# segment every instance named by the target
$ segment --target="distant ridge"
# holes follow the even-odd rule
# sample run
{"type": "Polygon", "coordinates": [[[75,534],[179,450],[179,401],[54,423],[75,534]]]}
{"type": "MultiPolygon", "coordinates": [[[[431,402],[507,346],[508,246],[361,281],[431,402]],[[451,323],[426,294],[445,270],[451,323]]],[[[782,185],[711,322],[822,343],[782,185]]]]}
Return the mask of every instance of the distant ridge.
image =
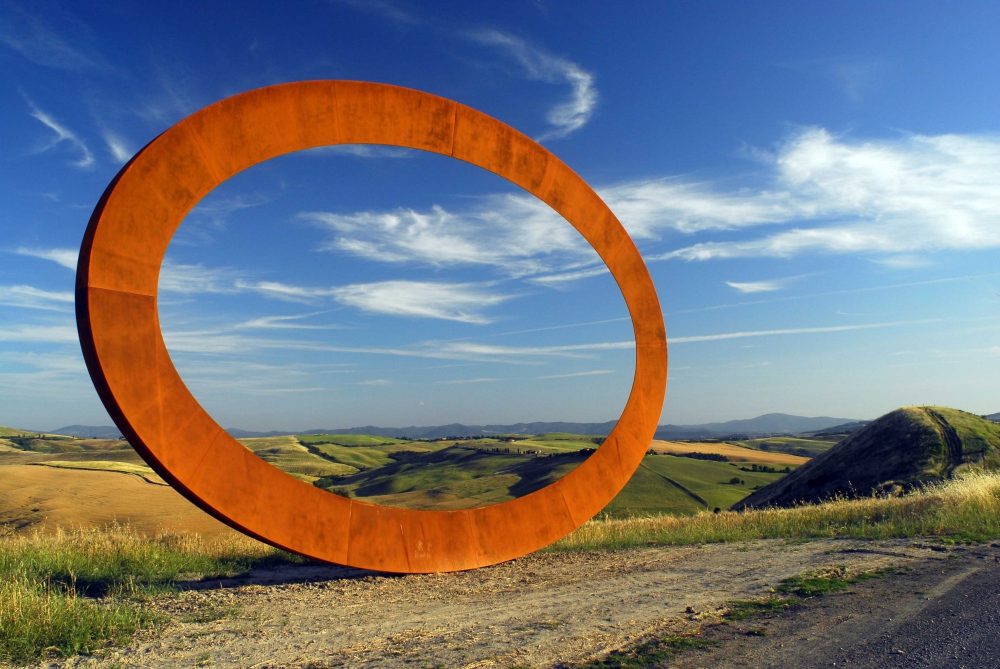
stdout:
{"type": "Polygon", "coordinates": [[[1000,423],[1000,412],[997,412],[997,413],[986,415],[985,418],[994,422],[996,422],[1000,423]]]}
{"type": "MultiPolygon", "coordinates": [[[[433,426],[384,427],[370,426],[343,428],[320,428],[298,431],[252,431],[227,427],[227,432],[235,438],[271,437],[292,434],[366,434],[393,438],[408,437],[414,439],[439,439],[448,437],[505,434],[520,434],[531,435],[549,432],[563,432],[586,435],[607,436],[617,421],[598,423],[564,422],[538,422],[507,424],[469,425],[457,423],[433,426]]],[[[688,440],[743,435],[749,436],[808,433],[835,427],[867,423],[856,419],[828,417],[805,417],[779,413],[771,413],[754,418],[695,425],[680,425],[666,424],[658,427],[654,438],[665,440],[688,440]]],[[[122,433],[114,426],[94,426],[72,425],[53,430],[53,433],[83,437],[116,438],[122,433]]]]}
{"type": "Polygon", "coordinates": [[[110,439],[118,439],[121,435],[121,431],[115,426],[99,426],[69,425],[51,431],[48,433],[69,436],[87,438],[110,439]]]}

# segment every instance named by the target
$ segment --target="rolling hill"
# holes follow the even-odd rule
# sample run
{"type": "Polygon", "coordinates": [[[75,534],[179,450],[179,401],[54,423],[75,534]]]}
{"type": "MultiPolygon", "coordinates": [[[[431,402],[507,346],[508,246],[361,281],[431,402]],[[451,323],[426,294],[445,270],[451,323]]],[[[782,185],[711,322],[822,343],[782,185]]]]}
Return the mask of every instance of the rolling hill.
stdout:
{"type": "Polygon", "coordinates": [[[910,489],[923,483],[944,479],[971,467],[1000,468],[1000,425],[963,411],[941,407],[905,407],[886,414],[797,469],[786,477],[733,504],[733,510],[773,506],[786,507],[801,503],[815,503],[838,495],[859,496],[910,489]]]}
{"type": "MultiPolygon", "coordinates": [[[[362,434],[317,434],[246,438],[240,443],[265,461],[299,479],[335,493],[384,505],[418,509],[461,509],[498,503],[532,492],[560,478],[584,461],[603,439],[598,437],[560,432],[547,432],[530,436],[455,440],[417,441],[362,434]]],[[[9,437],[0,437],[0,525],[20,531],[41,528],[46,531],[65,524],[101,524],[116,519],[151,533],[161,528],[191,529],[216,534],[225,529],[164,485],[125,440],[80,438],[13,431],[9,437]]],[[[723,443],[655,443],[624,490],[603,511],[605,518],[667,513],[685,515],[725,507],[785,475],[785,468],[800,465],[806,458],[723,443]]]]}

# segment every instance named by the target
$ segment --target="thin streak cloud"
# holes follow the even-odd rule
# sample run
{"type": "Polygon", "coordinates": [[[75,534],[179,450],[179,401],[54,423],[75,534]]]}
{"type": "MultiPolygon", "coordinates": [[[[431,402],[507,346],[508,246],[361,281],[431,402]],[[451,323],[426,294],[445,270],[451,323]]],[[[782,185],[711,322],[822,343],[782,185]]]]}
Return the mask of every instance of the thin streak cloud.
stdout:
{"type": "Polygon", "coordinates": [[[15,254],[34,257],[51,261],[75,272],[76,271],[79,254],[78,250],[62,248],[42,249],[37,249],[24,247],[20,247],[15,252],[15,254]]]}
{"type": "Polygon", "coordinates": [[[79,158],[70,164],[81,168],[91,167],[94,163],[94,156],[87,146],[77,135],[54,119],[51,115],[41,110],[33,102],[28,101],[31,116],[43,124],[55,133],[54,137],[37,152],[44,152],[64,142],[75,148],[80,154],[79,158]]]}
{"type": "Polygon", "coordinates": [[[913,325],[917,325],[941,322],[941,319],[928,319],[924,320],[904,321],[869,324],[804,328],[781,329],[760,331],[748,331],[696,336],[668,338],[668,344],[675,344],[735,339],[751,337],[841,332],[913,325]]]}
{"type": "Polygon", "coordinates": [[[537,137],[537,141],[563,138],[584,126],[589,121],[598,102],[598,97],[593,75],[571,61],[551,54],[531,46],[520,38],[495,30],[486,30],[470,34],[471,39],[483,45],[501,47],[523,67],[528,78],[547,82],[568,84],[571,90],[569,99],[554,106],[549,110],[546,119],[553,128],[537,137]]]}
{"type": "Polygon", "coordinates": [[[14,286],[0,286],[0,305],[32,309],[54,311],[70,311],[75,300],[73,292],[58,292],[48,291],[25,285],[16,285],[14,286]]]}
{"type": "Polygon", "coordinates": [[[604,369],[600,369],[598,370],[585,371],[573,373],[549,375],[538,377],[541,379],[548,379],[571,378],[580,377],[609,374],[614,373],[614,370],[604,369]]]}

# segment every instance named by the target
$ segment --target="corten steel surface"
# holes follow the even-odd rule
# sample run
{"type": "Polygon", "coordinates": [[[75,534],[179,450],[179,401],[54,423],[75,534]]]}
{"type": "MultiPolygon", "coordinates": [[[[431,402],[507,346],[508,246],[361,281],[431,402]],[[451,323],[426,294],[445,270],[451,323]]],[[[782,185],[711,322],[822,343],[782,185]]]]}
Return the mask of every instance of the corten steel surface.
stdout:
{"type": "Polygon", "coordinates": [[[220,101],[184,119],[151,142],[120,171],[97,204],[82,244],[76,286],[77,321],[84,355],[99,395],[119,428],[143,457],[170,484],[203,509],[237,529],[278,547],[330,562],[362,568],[407,573],[463,570],[510,560],[540,548],[564,536],[598,513],[623,487],[638,466],[655,431],[665,393],[667,366],[665,329],[655,288],[636,247],[610,209],[577,174],[537,143],[499,121],[461,104],[422,92],[381,84],[344,81],[307,81],[257,89],[220,101]],[[212,189],[235,174],[265,160],[302,149],[349,143],[381,144],[424,150],[457,158],[502,176],[549,204],[586,238],[610,269],[623,294],[633,322],[636,345],[636,370],[631,395],[615,428],[597,451],[564,478],[527,496],[496,505],[459,511],[420,511],[383,507],[331,494],[284,473],[255,456],[220,427],[191,395],[174,367],[162,339],[157,310],[158,273],[169,242],[187,213],[212,189]]]}

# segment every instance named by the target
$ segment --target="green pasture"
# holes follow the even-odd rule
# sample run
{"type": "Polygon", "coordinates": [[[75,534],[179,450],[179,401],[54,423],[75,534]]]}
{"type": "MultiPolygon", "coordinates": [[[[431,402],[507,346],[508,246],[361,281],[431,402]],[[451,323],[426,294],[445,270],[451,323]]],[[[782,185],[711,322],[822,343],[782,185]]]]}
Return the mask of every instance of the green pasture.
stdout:
{"type": "Polygon", "coordinates": [[[814,457],[833,447],[838,441],[800,438],[796,437],[763,437],[758,439],[736,440],[731,440],[726,443],[767,452],[776,452],[809,457],[814,457]]]}
{"type": "Polygon", "coordinates": [[[296,435],[297,439],[304,443],[313,444],[317,443],[332,444],[343,446],[376,446],[402,444],[412,443],[410,441],[399,439],[373,435],[355,434],[312,434],[310,435],[296,435]]]}

